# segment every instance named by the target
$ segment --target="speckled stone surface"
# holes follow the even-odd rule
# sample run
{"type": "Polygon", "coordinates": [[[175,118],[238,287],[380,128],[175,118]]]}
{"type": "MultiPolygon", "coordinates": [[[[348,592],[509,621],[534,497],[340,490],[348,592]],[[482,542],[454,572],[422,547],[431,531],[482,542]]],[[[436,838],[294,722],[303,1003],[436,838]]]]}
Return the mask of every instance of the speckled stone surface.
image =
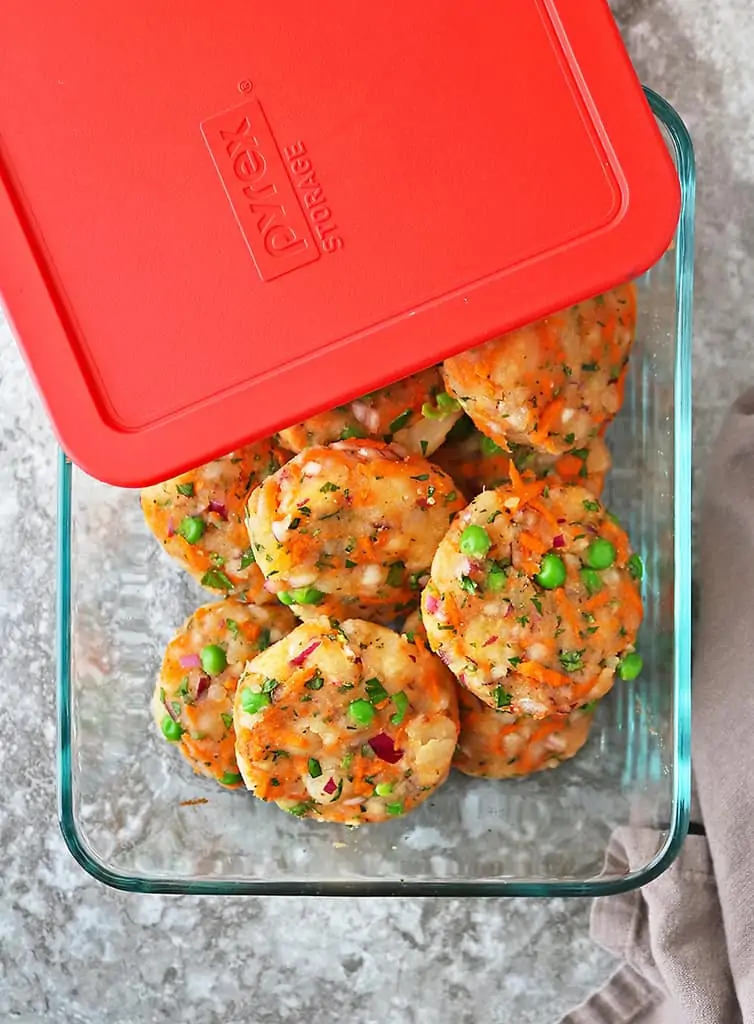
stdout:
{"type": "MultiPolygon", "coordinates": [[[[52,435],[4,322],[0,322],[0,681],[0,772],[4,783],[0,807],[0,1020],[57,1024],[147,1024],[178,1021],[218,1024],[355,1021],[397,1024],[496,1022],[548,1024],[608,976],[614,962],[588,938],[588,905],[583,901],[542,901],[209,899],[129,896],[104,889],[88,878],[67,854],[58,831],[55,809],[53,644],[54,619],[55,451],[52,435]]],[[[695,457],[698,478],[726,405],[754,376],[754,75],[749,68],[754,12],[746,0],[722,0],[711,6],[688,0],[615,0],[614,7],[642,78],[668,97],[691,126],[699,164],[698,252],[695,351],[695,457]]]]}

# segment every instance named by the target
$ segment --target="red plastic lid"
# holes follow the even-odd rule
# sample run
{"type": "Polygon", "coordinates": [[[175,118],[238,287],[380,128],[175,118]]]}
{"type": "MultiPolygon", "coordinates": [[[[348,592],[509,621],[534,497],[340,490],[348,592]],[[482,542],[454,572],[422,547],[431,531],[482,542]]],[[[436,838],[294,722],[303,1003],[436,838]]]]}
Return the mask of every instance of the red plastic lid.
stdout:
{"type": "Polygon", "coordinates": [[[625,280],[654,263],[670,241],[679,213],[678,179],[604,0],[491,0],[358,3],[300,0],[264,4],[247,0],[75,0],[7,1],[0,5],[0,289],[63,446],[74,461],[100,479],[128,486],[154,482],[435,362],[450,354],[625,280]]]}

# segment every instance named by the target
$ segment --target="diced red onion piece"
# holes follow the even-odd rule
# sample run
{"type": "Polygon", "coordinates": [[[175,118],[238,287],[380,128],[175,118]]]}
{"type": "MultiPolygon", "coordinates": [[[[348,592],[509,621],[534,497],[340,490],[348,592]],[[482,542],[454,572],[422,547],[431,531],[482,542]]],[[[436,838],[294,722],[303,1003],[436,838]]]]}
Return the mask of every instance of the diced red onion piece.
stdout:
{"type": "Polygon", "coordinates": [[[461,673],[458,677],[460,683],[465,686],[466,685],[466,681],[465,674],[461,673]]]}
{"type": "Polygon", "coordinates": [[[504,618],[507,618],[511,616],[513,612],[513,605],[509,602],[508,601],[507,606],[504,614],[504,618]]]}
{"type": "Polygon", "coordinates": [[[431,614],[436,614],[440,607],[440,603],[438,599],[432,595],[428,595],[426,598],[425,603],[427,611],[431,614]]]}
{"type": "Polygon", "coordinates": [[[483,644],[483,647],[486,647],[494,643],[498,640],[498,637],[499,636],[495,635],[491,637],[483,644]]]}
{"type": "Polygon", "coordinates": [[[368,741],[369,745],[372,749],[377,757],[386,762],[392,764],[397,763],[403,755],[403,751],[397,750],[394,745],[392,738],[388,735],[384,733],[379,733],[368,741]]]}
{"type": "Polygon", "coordinates": [[[560,534],[553,537],[553,548],[561,548],[565,546],[565,540],[564,535],[560,534]]]}
{"type": "Polygon", "coordinates": [[[195,698],[198,699],[204,695],[208,691],[210,684],[210,676],[202,675],[199,679],[197,684],[195,698]]]}
{"type": "Polygon", "coordinates": [[[303,663],[310,654],[320,646],[321,642],[320,640],[316,640],[311,643],[295,657],[290,660],[290,664],[297,667],[303,664],[303,663]]]}
{"type": "Polygon", "coordinates": [[[567,522],[566,518],[559,518],[557,521],[558,524],[561,525],[566,523],[567,522]]]}
{"type": "Polygon", "coordinates": [[[179,658],[179,663],[182,668],[195,668],[200,667],[201,663],[200,656],[195,653],[184,655],[179,658]]]}
{"type": "Polygon", "coordinates": [[[167,520],[167,534],[168,538],[173,537],[176,533],[174,520],[172,516],[167,520]]]}
{"type": "Polygon", "coordinates": [[[330,777],[323,787],[323,790],[326,794],[331,795],[337,791],[337,785],[334,778],[330,777]]]}
{"type": "Polygon", "coordinates": [[[228,517],[227,509],[225,504],[211,499],[208,505],[208,510],[217,514],[224,520],[227,521],[228,517]]]}

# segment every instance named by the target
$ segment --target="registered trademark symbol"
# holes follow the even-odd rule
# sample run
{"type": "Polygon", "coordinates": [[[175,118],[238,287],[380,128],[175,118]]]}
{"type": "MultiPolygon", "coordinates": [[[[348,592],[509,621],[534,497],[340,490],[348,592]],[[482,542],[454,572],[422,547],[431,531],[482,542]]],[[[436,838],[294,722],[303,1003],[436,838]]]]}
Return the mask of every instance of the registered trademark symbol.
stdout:
{"type": "Polygon", "coordinates": [[[242,79],[238,84],[238,90],[242,93],[248,93],[252,91],[253,85],[251,81],[247,79],[242,79]]]}

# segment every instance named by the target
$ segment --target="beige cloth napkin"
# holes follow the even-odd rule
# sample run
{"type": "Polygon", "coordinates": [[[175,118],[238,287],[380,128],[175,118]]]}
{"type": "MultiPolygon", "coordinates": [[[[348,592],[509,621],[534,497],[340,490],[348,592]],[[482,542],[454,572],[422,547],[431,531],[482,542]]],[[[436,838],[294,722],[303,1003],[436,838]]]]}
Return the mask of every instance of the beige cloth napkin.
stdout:
{"type": "MultiPolygon", "coordinates": [[[[595,901],[592,917],[593,938],[624,961],[607,985],[565,1018],[563,1024],[738,1024],[754,1022],[754,389],[750,389],[732,406],[707,473],[699,542],[699,619],[694,640],[692,761],[696,791],[691,820],[705,825],[692,829],[676,862],[660,877],[639,891],[595,901]]],[[[625,828],[614,834],[607,858],[617,871],[646,862],[658,846],[652,832],[625,828]]]]}

